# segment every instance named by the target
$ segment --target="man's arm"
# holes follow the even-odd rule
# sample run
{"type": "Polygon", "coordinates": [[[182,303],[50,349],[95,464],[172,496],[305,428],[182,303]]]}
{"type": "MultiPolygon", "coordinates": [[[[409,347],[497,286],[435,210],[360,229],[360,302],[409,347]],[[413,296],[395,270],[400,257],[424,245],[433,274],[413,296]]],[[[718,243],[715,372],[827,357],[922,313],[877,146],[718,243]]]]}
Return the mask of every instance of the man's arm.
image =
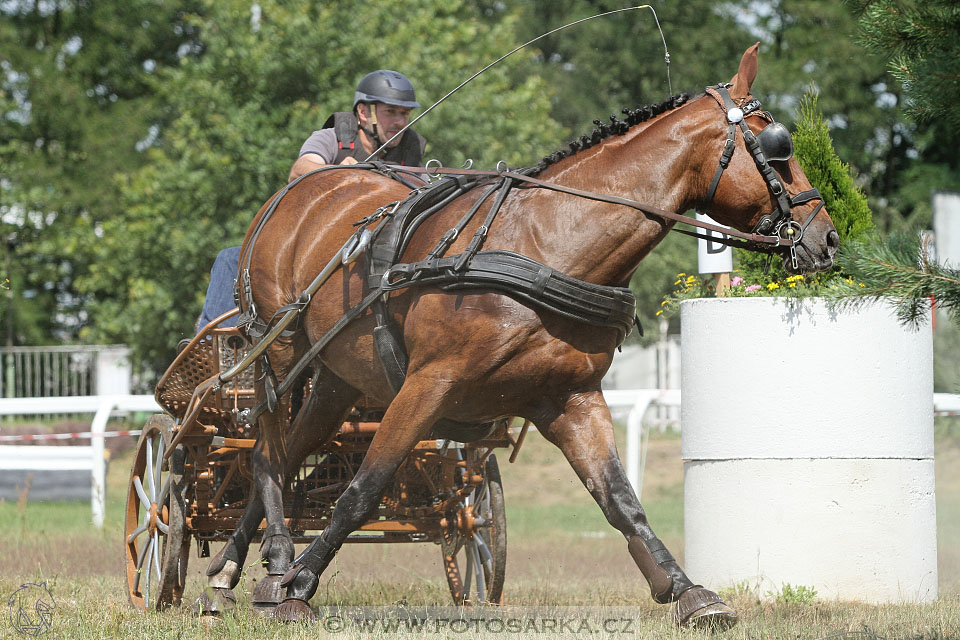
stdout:
{"type": "MultiPolygon", "coordinates": [[[[324,129],[313,133],[301,147],[300,155],[293,165],[288,178],[288,182],[308,172],[330,164],[325,158],[335,158],[337,153],[336,142],[336,137],[332,129],[324,129]]],[[[342,164],[357,164],[356,158],[348,157],[343,160],[342,164]]]]}
{"type": "Polygon", "coordinates": [[[299,157],[293,165],[289,173],[288,182],[291,182],[298,177],[303,174],[313,170],[327,165],[328,164],[320,154],[308,153],[299,157]]]}

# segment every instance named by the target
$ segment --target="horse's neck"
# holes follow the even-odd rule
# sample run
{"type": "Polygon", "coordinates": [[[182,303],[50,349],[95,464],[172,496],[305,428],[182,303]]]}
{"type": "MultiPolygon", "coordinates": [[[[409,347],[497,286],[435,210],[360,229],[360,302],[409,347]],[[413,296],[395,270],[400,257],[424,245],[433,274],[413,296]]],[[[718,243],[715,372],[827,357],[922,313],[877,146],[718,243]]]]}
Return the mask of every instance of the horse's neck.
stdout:
{"type": "MultiPolygon", "coordinates": [[[[546,190],[539,190],[527,194],[513,211],[511,222],[526,245],[521,252],[577,278],[600,284],[626,284],[640,262],[668,232],[672,224],[645,216],[641,212],[546,190]]],[[[673,124],[681,115],[683,106],[635,127],[625,134],[607,139],[592,148],[565,159],[542,174],[541,179],[592,192],[625,197],[666,210],[682,212],[692,205],[698,180],[698,155],[691,142],[676,139],[673,124]]]]}

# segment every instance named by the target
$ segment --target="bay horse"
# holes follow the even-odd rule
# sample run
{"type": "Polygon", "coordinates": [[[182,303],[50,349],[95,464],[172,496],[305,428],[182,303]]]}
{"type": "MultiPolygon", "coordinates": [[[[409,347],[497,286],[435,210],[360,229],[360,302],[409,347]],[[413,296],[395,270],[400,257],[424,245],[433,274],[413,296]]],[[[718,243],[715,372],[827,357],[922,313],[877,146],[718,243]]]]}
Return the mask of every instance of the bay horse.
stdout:
{"type": "MultiPolygon", "coordinates": [[[[286,621],[313,617],[307,603],[317,589],[319,577],[349,535],[373,514],[386,486],[408,453],[441,419],[477,424],[515,415],[530,420],[548,441],[558,446],[612,525],[625,536],[627,547],[658,603],[672,603],[677,623],[733,625],[737,614],[714,593],[690,580],[654,532],[618,458],[610,413],[601,393],[601,380],[622,337],[615,328],[588,326],[562,315],[526,305],[509,295],[486,291],[446,291],[428,285],[393,293],[387,312],[398,328],[409,360],[404,383],[395,393],[376,356],[372,334],[376,322],[369,310],[349,323],[312,361],[314,387],[288,430],[289,397],[281,397],[272,411],[260,415],[260,435],[252,456],[257,490],[235,533],[207,569],[209,588],[200,603],[210,612],[230,605],[251,538],[265,514],[267,526],[261,551],[267,570],[260,596],[271,590],[276,602],[275,617],[286,621]],[[296,558],[280,500],[284,480],[317,445],[333,437],[350,408],[365,394],[388,407],[358,472],[337,502],[329,526],[296,558]]],[[[545,164],[537,174],[539,181],[649,202],[670,211],[702,210],[719,222],[745,232],[769,227],[769,212],[786,202],[776,233],[801,233],[789,253],[781,247],[787,269],[795,273],[830,269],[839,238],[826,210],[805,194],[816,193],[792,156],[761,163],[749,141],[772,123],[749,92],[757,72],[757,44],[746,51],[722,101],[715,92],[672,102],[640,122],[545,164]]],[[[314,173],[292,187],[255,234],[266,204],[248,230],[244,252],[257,237],[250,259],[250,295],[263,319],[294,301],[355,231],[354,223],[405,197],[410,189],[373,171],[347,169],[314,173]]],[[[674,221],[616,204],[537,187],[511,191],[486,237],[485,249],[515,251],[575,278],[599,285],[626,286],[639,263],[672,228],[674,221]]],[[[273,372],[283,379],[303,354],[370,291],[363,258],[335,272],[315,294],[294,334],[271,343],[266,352],[273,372]]],[[[472,190],[424,221],[402,255],[404,262],[420,260],[481,196],[472,190]]],[[[479,215],[454,240],[449,252],[462,254],[483,215],[479,215]]],[[[265,372],[258,363],[258,399],[267,395],[265,372]]]]}

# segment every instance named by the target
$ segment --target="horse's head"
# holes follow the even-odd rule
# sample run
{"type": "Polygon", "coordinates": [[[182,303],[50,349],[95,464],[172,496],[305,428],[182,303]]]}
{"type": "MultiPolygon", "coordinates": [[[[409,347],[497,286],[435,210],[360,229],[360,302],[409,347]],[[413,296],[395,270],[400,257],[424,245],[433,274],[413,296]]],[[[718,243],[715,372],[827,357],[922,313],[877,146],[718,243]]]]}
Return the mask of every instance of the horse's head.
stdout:
{"type": "Polygon", "coordinates": [[[707,110],[716,116],[716,124],[705,127],[704,134],[715,138],[701,146],[707,167],[702,174],[713,176],[698,207],[717,221],[742,231],[777,237],[791,242],[780,248],[786,269],[792,273],[828,270],[833,266],[833,258],[839,244],[839,237],[818,193],[810,184],[793,155],[792,141],[786,128],[761,109],[760,103],[749,92],[756,76],[758,43],[744,53],[737,73],[729,84],[709,88],[707,98],[716,108],[707,110]]]}

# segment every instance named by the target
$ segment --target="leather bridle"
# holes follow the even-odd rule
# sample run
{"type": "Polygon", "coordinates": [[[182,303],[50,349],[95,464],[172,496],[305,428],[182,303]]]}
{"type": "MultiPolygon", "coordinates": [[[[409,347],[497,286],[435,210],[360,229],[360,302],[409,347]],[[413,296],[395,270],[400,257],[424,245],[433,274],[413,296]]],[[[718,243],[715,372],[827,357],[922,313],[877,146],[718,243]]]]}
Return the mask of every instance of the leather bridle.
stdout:
{"type": "MultiPolygon", "coordinates": [[[[818,190],[814,188],[799,193],[791,197],[787,192],[778,173],[770,164],[764,153],[762,141],[746,125],[746,116],[753,114],[768,122],[767,127],[783,126],[777,124],[769,113],[761,110],[761,103],[755,97],[738,107],[729,94],[730,83],[722,83],[706,89],[706,93],[715,99],[724,111],[729,127],[727,139],[705,200],[705,207],[712,201],[723,172],[728,166],[736,149],[736,130],[741,129],[744,142],[776,203],[774,211],[761,217],[752,230],[754,234],[774,236],[779,239],[792,241],[788,247],[793,268],[798,269],[796,247],[801,241],[805,230],[823,207],[824,201],[818,190]],[[802,224],[792,219],[792,208],[814,200],[820,200],[818,204],[802,224]]],[[[789,155],[793,155],[791,143],[789,155]]]]}

